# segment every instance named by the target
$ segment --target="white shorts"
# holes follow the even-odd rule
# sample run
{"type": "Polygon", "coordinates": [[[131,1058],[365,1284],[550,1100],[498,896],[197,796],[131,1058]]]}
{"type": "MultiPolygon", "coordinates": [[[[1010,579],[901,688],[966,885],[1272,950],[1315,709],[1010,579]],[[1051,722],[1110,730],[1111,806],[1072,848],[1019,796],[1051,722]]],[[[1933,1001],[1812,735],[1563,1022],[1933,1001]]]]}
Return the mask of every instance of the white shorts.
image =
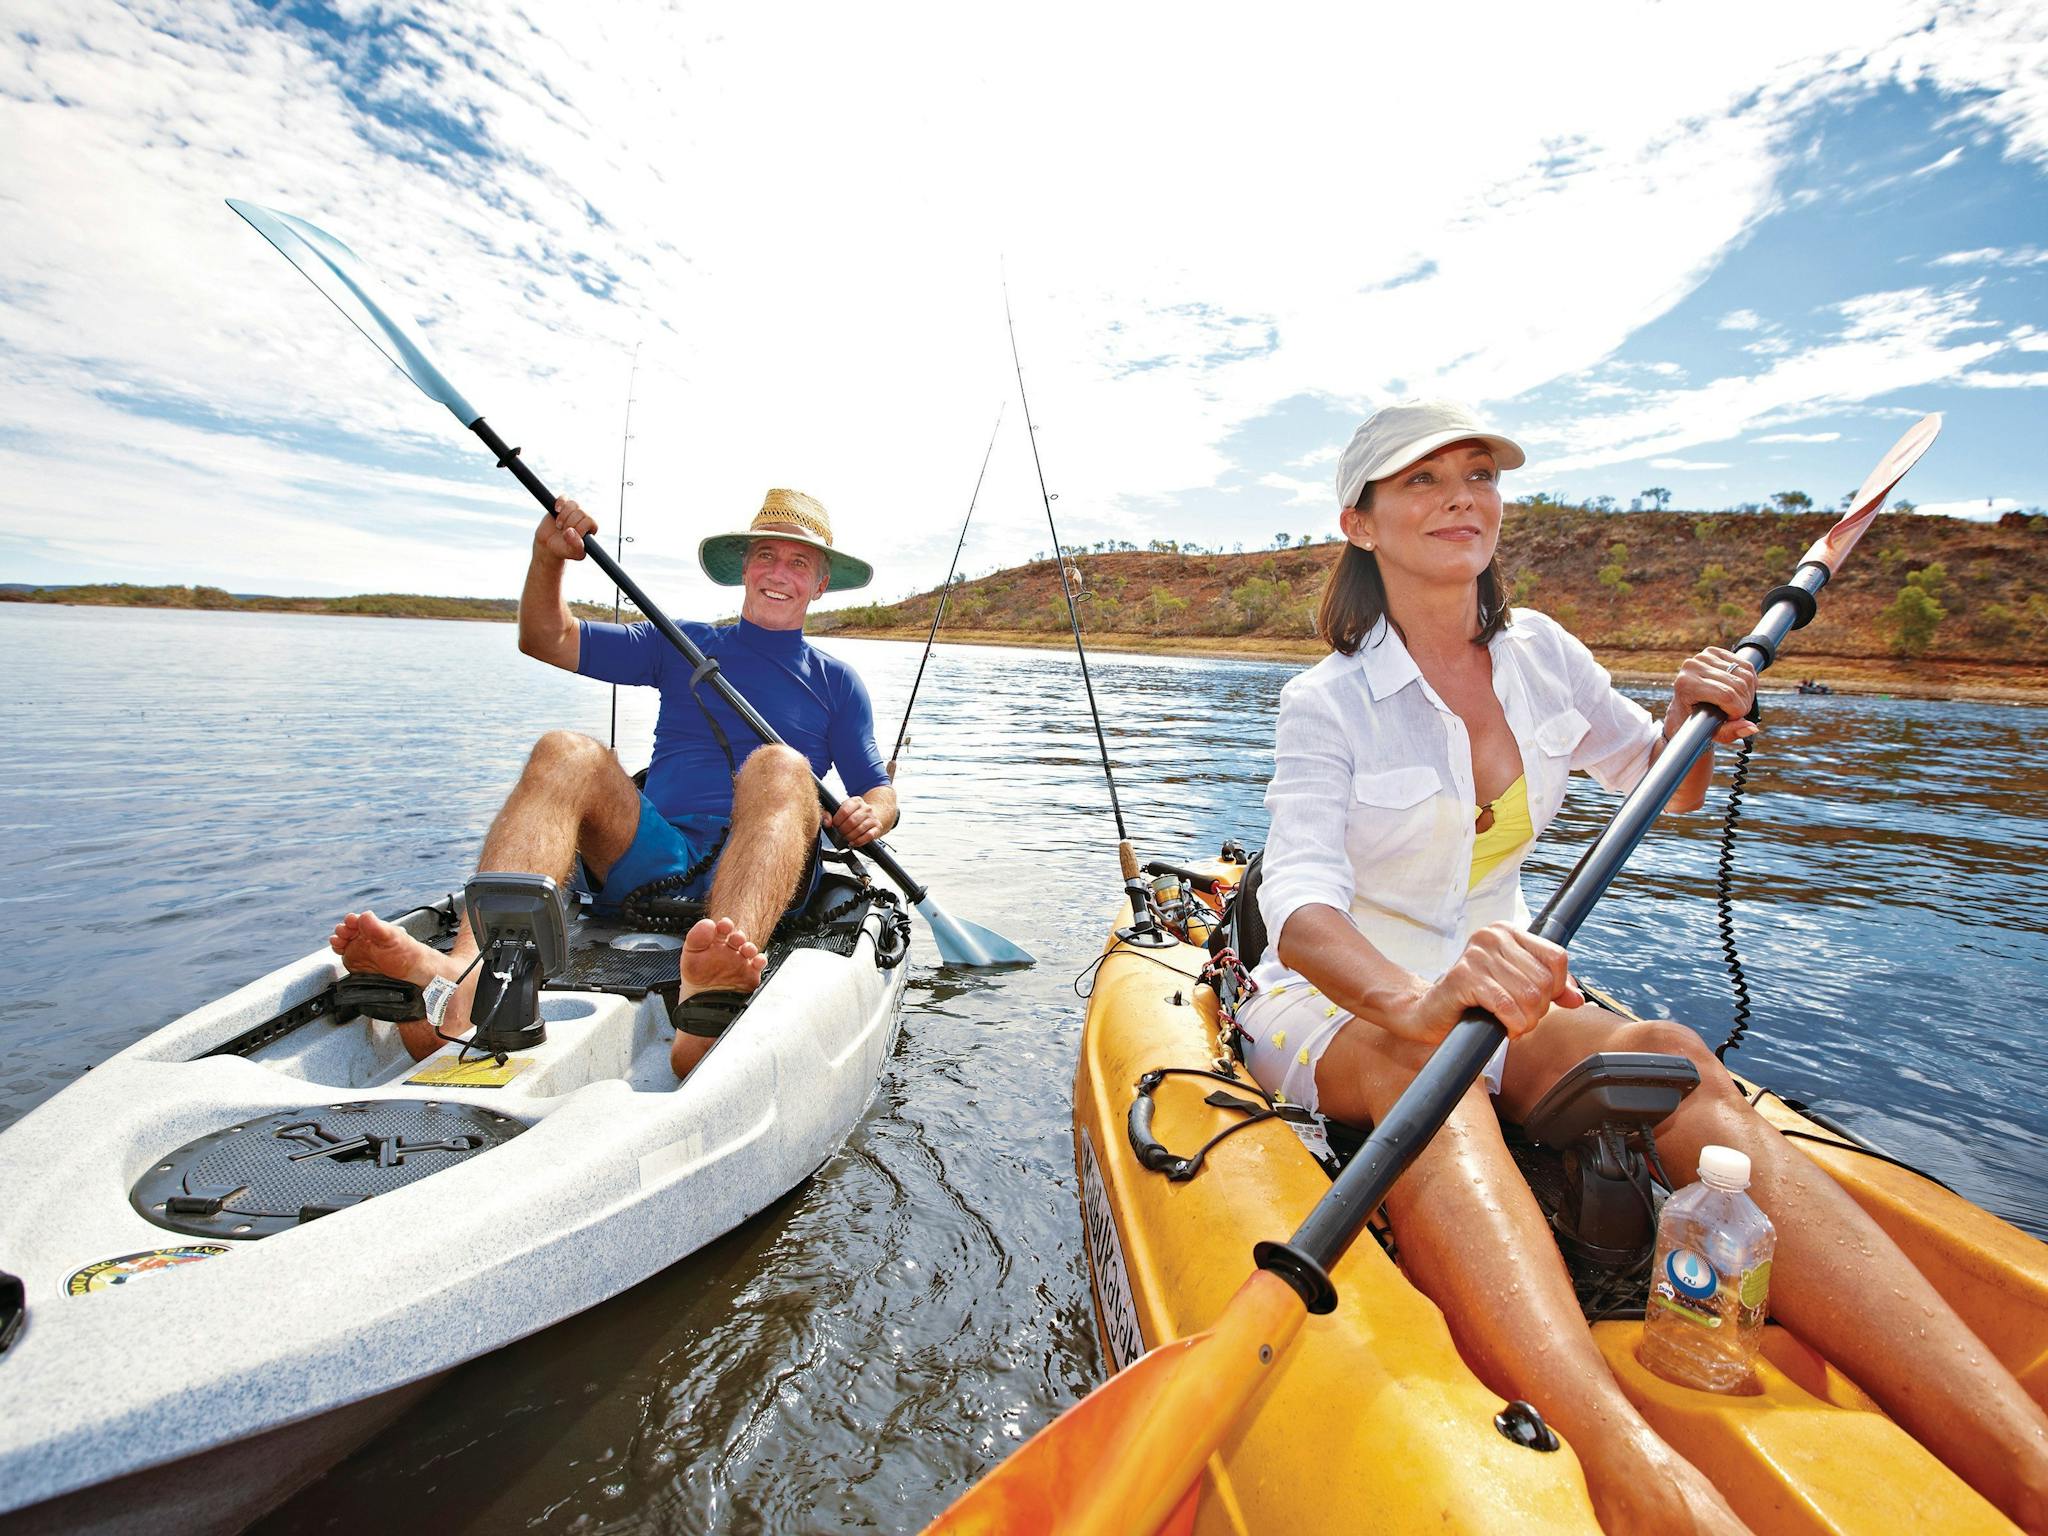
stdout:
{"type": "MultiPolygon", "coordinates": [[[[1259,991],[1237,1014],[1246,1066],[1266,1092],[1317,1113],[1316,1073],[1322,1056],[1343,1026],[1354,1017],[1305,982],[1295,981],[1259,991]]],[[[1488,1060],[1482,1075],[1490,1094],[1500,1093],[1507,1048],[1505,1041],[1488,1060]]]]}

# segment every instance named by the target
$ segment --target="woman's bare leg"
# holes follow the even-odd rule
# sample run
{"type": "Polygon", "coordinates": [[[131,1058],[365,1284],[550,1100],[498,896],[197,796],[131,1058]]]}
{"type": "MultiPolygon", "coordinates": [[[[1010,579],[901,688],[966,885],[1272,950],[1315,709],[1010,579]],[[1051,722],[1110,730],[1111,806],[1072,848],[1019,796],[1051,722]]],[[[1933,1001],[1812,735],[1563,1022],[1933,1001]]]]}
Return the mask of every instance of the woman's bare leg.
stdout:
{"type": "Polygon", "coordinates": [[[1822,1169],[1757,1115],[1696,1032],[1668,1020],[1633,1024],[1597,1007],[1555,1011],[1510,1050],[1501,1113],[1519,1120],[1564,1071],[1595,1050],[1655,1051],[1685,1055],[1700,1070],[1701,1084],[1656,1132],[1661,1159],[1672,1178],[1690,1182],[1703,1145],[1726,1145],[1747,1153],[1753,1166],[1751,1193],[1778,1231],[1770,1299],[1771,1313],[1868,1391],[1903,1428],[2027,1531],[2048,1532],[2048,1418],[1876,1223],[1822,1169]]]}
{"type": "MultiPolygon", "coordinates": [[[[1629,1403],[1592,1340],[1546,1221],[1507,1150],[1483,1085],[1472,1090],[1387,1198],[1405,1272],[1443,1311],[1463,1357],[1496,1392],[1532,1402],[1569,1441],[1584,1468],[1596,1513],[1609,1533],[1742,1532],[1745,1528],[1706,1479],[1658,1437],[1629,1403]]],[[[1341,1031],[1317,1066],[1317,1090],[1323,1112],[1352,1122],[1381,1119],[1428,1053],[1354,1022],[1341,1031]]]]}

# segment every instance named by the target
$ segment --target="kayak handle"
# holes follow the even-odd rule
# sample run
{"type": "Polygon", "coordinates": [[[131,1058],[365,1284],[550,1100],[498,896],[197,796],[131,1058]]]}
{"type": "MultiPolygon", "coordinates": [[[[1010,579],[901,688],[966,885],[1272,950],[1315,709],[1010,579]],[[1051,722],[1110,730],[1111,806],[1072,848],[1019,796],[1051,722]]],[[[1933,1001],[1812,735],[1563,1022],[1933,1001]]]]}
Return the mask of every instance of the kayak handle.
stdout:
{"type": "Polygon", "coordinates": [[[1314,1118],[1298,1106],[1276,1102],[1255,1084],[1248,1085],[1238,1078],[1203,1069],[1163,1068],[1146,1072],[1136,1081],[1136,1094],[1127,1114],[1127,1135],[1139,1163],[1148,1170],[1163,1174],[1172,1182],[1186,1182],[1197,1174],[1210,1151],[1222,1140],[1250,1126],[1274,1119],[1307,1124],[1314,1118]],[[1257,1102],[1220,1089],[1211,1091],[1203,1101],[1213,1107],[1233,1111],[1246,1117],[1224,1128],[1189,1156],[1178,1156],[1157,1139],[1152,1130],[1155,1103],[1152,1094],[1169,1074],[1200,1077],[1258,1094],[1257,1102]]]}

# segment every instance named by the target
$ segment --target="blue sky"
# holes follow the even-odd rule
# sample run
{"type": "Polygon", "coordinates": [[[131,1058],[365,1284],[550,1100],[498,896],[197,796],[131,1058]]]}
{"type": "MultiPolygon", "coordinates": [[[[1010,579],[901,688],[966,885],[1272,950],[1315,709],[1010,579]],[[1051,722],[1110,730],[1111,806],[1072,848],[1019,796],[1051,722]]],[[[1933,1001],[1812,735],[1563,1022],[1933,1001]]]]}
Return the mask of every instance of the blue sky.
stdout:
{"type": "Polygon", "coordinates": [[[1334,452],[1371,405],[1420,391],[1463,397],[1527,443],[1531,462],[1508,489],[1630,499],[1660,485],[1683,507],[1721,508],[1796,489],[1833,504],[1914,415],[1942,409],[1948,429],[1904,489],[1925,510],[1975,517],[2048,502],[2041,455],[2048,370],[2048,17],[2039,6],[1892,1],[1678,7],[1613,0],[1552,14],[1504,4],[1394,17],[1361,7],[1185,8],[1168,31],[1137,9],[1050,5],[998,23],[967,7],[664,9],[641,4],[118,4],[9,0],[0,78],[0,581],[168,580],[281,592],[516,592],[533,518],[517,489],[222,205],[238,195],[312,217],[352,246],[426,335],[452,378],[553,482],[613,522],[627,449],[629,568],[681,614],[725,603],[694,570],[695,540],[744,521],[770,484],[819,494],[888,597],[941,576],[999,403],[1011,401],[964,561],[979,572],[1046,547],[1001,316],[1007,276],[1046,467],[1069,542],[1166,536],[1228,547],[1332,527],[1334,452]],[[633,441],[622,444],[629,361],[639,346],[633,441]]]}

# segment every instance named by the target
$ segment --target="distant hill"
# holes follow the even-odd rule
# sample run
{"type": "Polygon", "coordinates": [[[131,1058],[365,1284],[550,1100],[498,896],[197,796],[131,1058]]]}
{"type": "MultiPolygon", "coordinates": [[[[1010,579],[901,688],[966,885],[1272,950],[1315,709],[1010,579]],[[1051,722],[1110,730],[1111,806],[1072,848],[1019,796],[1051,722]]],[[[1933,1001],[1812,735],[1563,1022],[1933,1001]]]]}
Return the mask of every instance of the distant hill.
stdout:
{"type": "MultiPolygon", "coordinates": [[[[1799,555],[1835,523],[1833,514],[1606,512],[1551,505],[1515,505],[1505,517],[1500,554],[1518,604],[1551,613],[1615,666],[1633,652],[1665,656],[1745,634],[1767,589],[1788,577],[1799,555]]],[[[1871,526],[1797,647],[1802,662],[1829,657],[1982,664],[2038,671],[2048,660],[2048,516],[2014,513],[1993,525],[1891,512],[1871,526]]],[[[1083,631],[1149,649],[1254,650],[1316,654],[1312,620],[1327,573],[1344,546],[1332,543],[1237,554],[1186,553],[1171,546],[1068,554],[1080,576],[1083,631]]],[[[948,636],[996,640],[1065,634],[1069,625],[1054,561],[1044,559],[956,585],[944,626],[948,636]]],[[[897,602],[842,609],[813,617],[812,632],[924,635],[938,595],[929,591],[897,602]]]]}
{"type": "MultiPolygon", "coordinates": [[[[457,598],[402,594],[373,594],[345,597],[303,597],[231,594],[209,586],[151,586],[117,583],[46,587],[12,584],[0,585],[0,602],[34,602],[81,606],[139,607],[223,611],[304,613],[391,618],[424,618],[472,621],[514,622],[518,616],[516,598],[457,598]]],[[[611,605],[572,601],[570,608],[579,619],[611,620],[611,605]]],[[[620,611],[621,622],[635,622],[642,616],[629,604],[620,611]]]]}

